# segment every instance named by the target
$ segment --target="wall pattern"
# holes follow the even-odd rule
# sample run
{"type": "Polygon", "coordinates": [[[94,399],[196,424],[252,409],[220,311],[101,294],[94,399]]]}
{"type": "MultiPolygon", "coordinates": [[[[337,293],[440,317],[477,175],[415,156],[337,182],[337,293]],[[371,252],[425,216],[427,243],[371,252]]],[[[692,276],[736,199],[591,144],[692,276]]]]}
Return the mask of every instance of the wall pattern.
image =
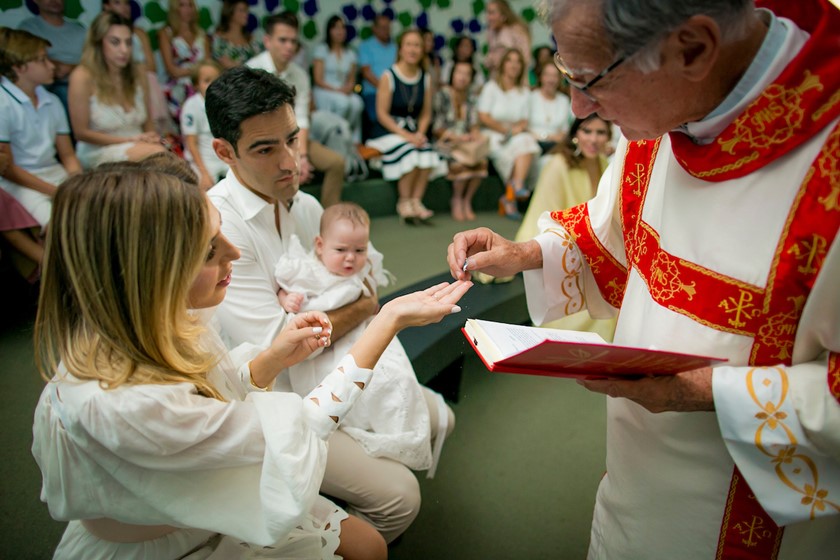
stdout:
{"type": "MultiPolygon", "coordinates": [[[[323,40],[326,22],[331,15],[341,13],[348,23],[348,32],[352,46],[371,35],[370,26],[375,13],[388,12],[394,21],[394,34],[409,26],[427,27],[435,31],[436,37],[435,44],[444,56],[448,55],[447,43],[454,36],[464,34],[472,36],[483,50],[484,46],[483,38],[486,22],[484,15],[486,0],[248,0],[251,7],[250,28],[258,29],[263,18],[268,14],[288,9],[298,13],[301,21],[301,38],[307,48],[323,40]]],[[[167,0],[131,1],[135,24],[147,30],[157,30],[166,24],[167,0]]],[[[537,18],[537,10],[540,0],[509,0],[512,7],[530,26],[534,45],[552,44],[550,30],[537,18]]],[[[39,11],[31,0],[0,0],[0,25],[15,27],[24,19],[39,11]]],[[[86,25],[100,12],[101,0],[65,0],[65,12],[68,18],[76,19],[86,25]]],[[[221,0],[196,0],[200,13],[200,26],[211,32],[218,20],[221,4],[221,0]]],[[[156,48],[156,37],[150,33],[154,48],[156,48]]]]}

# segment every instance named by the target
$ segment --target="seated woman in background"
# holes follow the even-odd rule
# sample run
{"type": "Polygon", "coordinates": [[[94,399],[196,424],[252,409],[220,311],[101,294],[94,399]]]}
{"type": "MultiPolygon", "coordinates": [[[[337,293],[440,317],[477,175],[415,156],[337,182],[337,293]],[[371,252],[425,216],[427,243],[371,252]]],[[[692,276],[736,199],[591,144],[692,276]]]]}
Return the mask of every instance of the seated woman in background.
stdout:
{"type": "Polygon", "coordinates": [[[423,29],[421,32],[423,37],[423,41],[425,57],[424,64],[424,69],[430,76],[433,89],[433,94],[438,88],[441,82],[441,76],[442,60],[435,47],[435,33],[430,29],[423,29]]]}
{"type": "Polygon", "coordinates": [[[242,64],[262,51],[262,42],[252,33],[248,31],[249,5],[247,0],[225,0],[222,5],[219,22],[212,40],[212,57],[225,69],[234,67],[242,64]]]}
{"type": "Polygon", "coordinates": [[[331,326],[324,313],[301,313],[264,349],[245,344],[228,353],[215,333],[200,317],[225,298],[232,263],[240,253],[221,233],[219,214],[200,189],[173,174],[124,163],[71,178],[57,195],[36,322],[38,367],[48,381],[35,412],[33,454],[43,476],[42,496],[54,517],[69,522],[54,558],[282,558],[379,560],[388,557],[385,542],[371,526],[318,495],[327,455],[326,439],[337,429],[372,378],[372,368],[395,335],[403,328],[437,322],[453,311],[470,283],[441,284],[388,302],[322,385],[303,397],[291,393],[267,391],[280,371],[329,344],[331,326]]]}
{"type": "Polygon", "coordinates": [[[171,117],[178,123],[181,105],[194,92],[191,82],[192,71],[196,64],[205,59],[210,53],[208,37],[198,25],[198,12],[194,0],[170,0],[167,19],[167,26],[158,32],[160,54],[169,79],[164,87],[171,117]]]}
{"type": "MultiPolygon", "coordinates": [[[[541,233],[537,223],[543,212],[561,210],[584,203],[594,197],[600,178],[609,163],[605,156],[611,135],[609,124],[594,113],[584,119],[575,119],[567,136],[554,148],[541,172],[522,223],[516,235],[516,241],[527,241],[541,233]]],[[[607,340],[612,340],[616,319],[602,320],[592,319],[587,311],[582,311],[543,326],[554,328],[597,332],[607,340]]]]}
{"type": "Polygon", "coordinates": [[[441,69],[440,84],[443,86],[449,84],[454,65],[459,62],[466,62],[476,69],[475,75],[472,82],[472,87],[475,91],[479,92],[486,81],[482,72],[478,70],[479,67],[476,61],[476,45],[474,39],[465,35],[459,35],[452,42],[452,58],[443,61],[441,69]]]}
{"type": "Polygon", "coordinates": [[[544,45],[540,45],[533,50],[533,63],[529,71],[529,84],[532,89],[539,86],[539,74],[544,65],[548,63],[553,63],[553,50],[548,46],[544,45]]]}
{"type": "Polygon", "coordinates": [[[208,190],[227,174],[229,169],[228,165],[219,159],[212,145],[213,139],[205,109],[205,97],[208,86],[222,73],[220,65],[214,60],[204,60],[194,70],[192,78],[196,93],[187,99],[183,106],[181,116],[181,131],[185,149],[184,155],[199,177],[199,185],[203,190],[208,190]]]}
{"type": "Polygon", "coordinates": [[[398,191],[397,213],[405,223],[413,224],[430,219],[435,214],[423,205],[422,198],[427,187],[431,171],[440,164],[440,158],[430,145],[427,135],[430,127],[433,101],[430,76],[421,68],[424,56],[422,35],[418,29],[408,29],[401,34],[397,42],[397,62],[381,75],[376,96],[377,123],[366,145],[382,153],[382,174],[386,180],[397,181],[398,191]]]}
{"type": "Polygon", "coordinates": [[[558,90],[561,80],[561,75],[559,70],[551,59],[540,68],[537,82],[538,88],[531,91],[530,95],[529,118],[529,130],[538,141],[543,155],[549,151],[566,136],[573,117],[569,98],[558,90]]]}
{"type": "Polygon", "coordinates": [[[480,131],[476,105],[477,99],[472,87],[472,80],[477,70],[468,62],[456,62],[450,76],[449,84],[441,88],[435,95],[433,133],[437,141],[436,146],[439,152],[447,156],[448,170],[447,179],[452,182],[451,214],[456,221],[472,220],[476,219],[471,202],[483,178],[487,176],[488,163],[486,157],[468,163],[458,159],[457,152],[453,150],[458,143],[469,142],[475,143],[484,138],[480,131]]]}
{"type": "Polygon", "coordinates": [[[490,74],[490,79],[497,79],[501,71],[503,59],[510,48],[519,50],[524,68],[519,85],[528,86],[527,73],[531,63],[531,38],[528,26],[511,8],[507,0],[490,0],[486,5],[487,32],[486,37],[488,49],[484,59],[484,64],[490,74]]]}
{"type": "Polygon", "coordinates": [[[330,112],[343,118],[349,124],[353,142],[361,144],[362,113],[364,109],[364,103],[361,97],[355,93],[357,62],[356,54],[346,45],[347,36],[346,24],[340,16],[335,15],[330,17],[327,23],[325,42],[316,46],[313,52],[312,72],[314,85],[313,92],[315,104],[319,110],[330,112]]]}
{"type": "Polygon", "coordinates": [[[131,23],[120,15],[103,11],[94,20],[89,28],[80,64],[71,74],[68,97],[71,123],[77,142],[77,154],[84,168],[91,168],[108,161],[137,160],[164,150],[151,118],[148,103],[149,98],[145,76],[133,63],[131,58],[132,42],[131,23]]]}
{"type": "MultiPolygon", "coordinates": [[[[174,132],[173,124],[169,115],[165,96],[157,77],[157,69],[148,34],[140,26],[133,25],[132,54],[133,62],[140,71],[144,73],[148,84],[149,100],[148,105],[157,131],[162,134],[174,132]]],[[[103,0],[102,7],[103,11],[109,11],[117,14],[128,20],[132,21],[130,0],[103,0]]]]}
{"type": "Polygon", "coordinates": [[[498,76],[486,84],[483,88],[478,101],[479,118],[484,132],[490,139],[490,158],[500,177],[505,183],[505,193],[499,201],[499,213],[516,220],[521,219],[516,203],[516,199],[526,199],[530,194],[526,187],[526,183],[533,157],[541,151],[536,140],[528,131],[529,119],[530,90],[520,85],[526,69],[521,53],[516,49],[509,49],[501,59],[498,76]]]}

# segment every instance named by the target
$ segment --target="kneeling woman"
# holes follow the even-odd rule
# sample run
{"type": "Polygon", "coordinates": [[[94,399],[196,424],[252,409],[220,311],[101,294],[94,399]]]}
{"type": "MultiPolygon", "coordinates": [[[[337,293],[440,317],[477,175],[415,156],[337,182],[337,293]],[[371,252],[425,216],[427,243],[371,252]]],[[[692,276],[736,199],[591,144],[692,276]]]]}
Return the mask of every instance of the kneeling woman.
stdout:
{"type": "Polygon", "coordinates": [[[436,322],[451,312],[470,284],[445,284],[389,301],[323,384],[306,396],[261,390],[283,369],[329,343],[330,324],[325,315],[315,312],[300,314],[264,351],[247,345],[225,353],[217,336],[203,325],[195,309],[217,306],[224,297],[238,250],[221,234],[219,214],[196,184],[179,179],[175,174],[124,164],[70,178],[56,194],[36,326],[40,369],[50,380],[35,411],[33,453],[43,475],[42,495],[55,519],[71,521],[54,556],[60,558],[174,559],[179,558],[345,558],[380,559],[387,556],[384,540],[372,527],[318,495],[326,459],[326,442],[370,380],[373,366],[395,334],[404,327],[436,322]]]}
{"type": "Polygon", "coordinates": [[[433,91],[430,76],[421,68],[424,57],[423,39],[420,30],[411,29],[402,33],[398,40],[397,62],[382,74],[377,91],[376,104],[377,123],[367,145],[382,153],[382,173],[385,180],[397,181],[399,198],[397,205],[397,213],[407,224],[430,219],[434,213],[422,204],[422,198],[427,187],[431,171],[439,165],[441,160],[430,144],[427,136],[431,123],[433,91]]]}

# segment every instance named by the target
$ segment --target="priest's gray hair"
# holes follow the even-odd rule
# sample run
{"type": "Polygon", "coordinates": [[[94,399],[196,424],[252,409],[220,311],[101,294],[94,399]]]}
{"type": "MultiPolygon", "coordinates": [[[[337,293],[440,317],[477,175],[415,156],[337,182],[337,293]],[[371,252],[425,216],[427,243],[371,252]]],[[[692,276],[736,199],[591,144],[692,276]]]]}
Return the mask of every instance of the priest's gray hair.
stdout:
{"type": "Polygon", "coordinates": [[[705,15],[715,20],[721,31],[721,41],[727,43],[743,39],[747,33],[749,16],[754,9],[754,0],[551,0],[548,15],[550,24],[563,19],[572,5],[578,6],[585,2],[601,10],[601,20],[606,38],[611,43],[616,59],[626,55],[642,72],[650,72],[660,68],[660,42],[672,31],[692,16],[705,15]]]}

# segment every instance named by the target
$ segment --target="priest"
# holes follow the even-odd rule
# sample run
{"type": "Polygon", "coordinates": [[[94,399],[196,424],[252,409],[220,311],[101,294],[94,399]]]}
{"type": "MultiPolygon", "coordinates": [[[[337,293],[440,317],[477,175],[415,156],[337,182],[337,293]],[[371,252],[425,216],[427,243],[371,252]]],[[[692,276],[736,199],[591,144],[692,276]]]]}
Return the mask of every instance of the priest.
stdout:
{"type": "Polygon", "coordinates": [[[525,243],[513,243],[485,228],[458,233],[449,248],[448,261],[454,277],[465,279],[475,270],[503,277],[524,270],[531,319],[538,325],[585,307],[597,319],[618,314],[615,343],[727,358],[726,364],[671,376],[628,381],[583,381],[587,389],[607,394],[607,470],[596,496],[589,557],[614,559],[733,558],[769,559],[836,558],[840,519],[840,245],[840,14],[827,0],[763,1],[758,7],[750,0],[553,0],[547,13],[559,48],[554,61],[571,85],[572,108],[579,118],[594,112],[616,123],[624,136],[593,200],[568,210],[544,214],[541,235],[525,243]]]}

